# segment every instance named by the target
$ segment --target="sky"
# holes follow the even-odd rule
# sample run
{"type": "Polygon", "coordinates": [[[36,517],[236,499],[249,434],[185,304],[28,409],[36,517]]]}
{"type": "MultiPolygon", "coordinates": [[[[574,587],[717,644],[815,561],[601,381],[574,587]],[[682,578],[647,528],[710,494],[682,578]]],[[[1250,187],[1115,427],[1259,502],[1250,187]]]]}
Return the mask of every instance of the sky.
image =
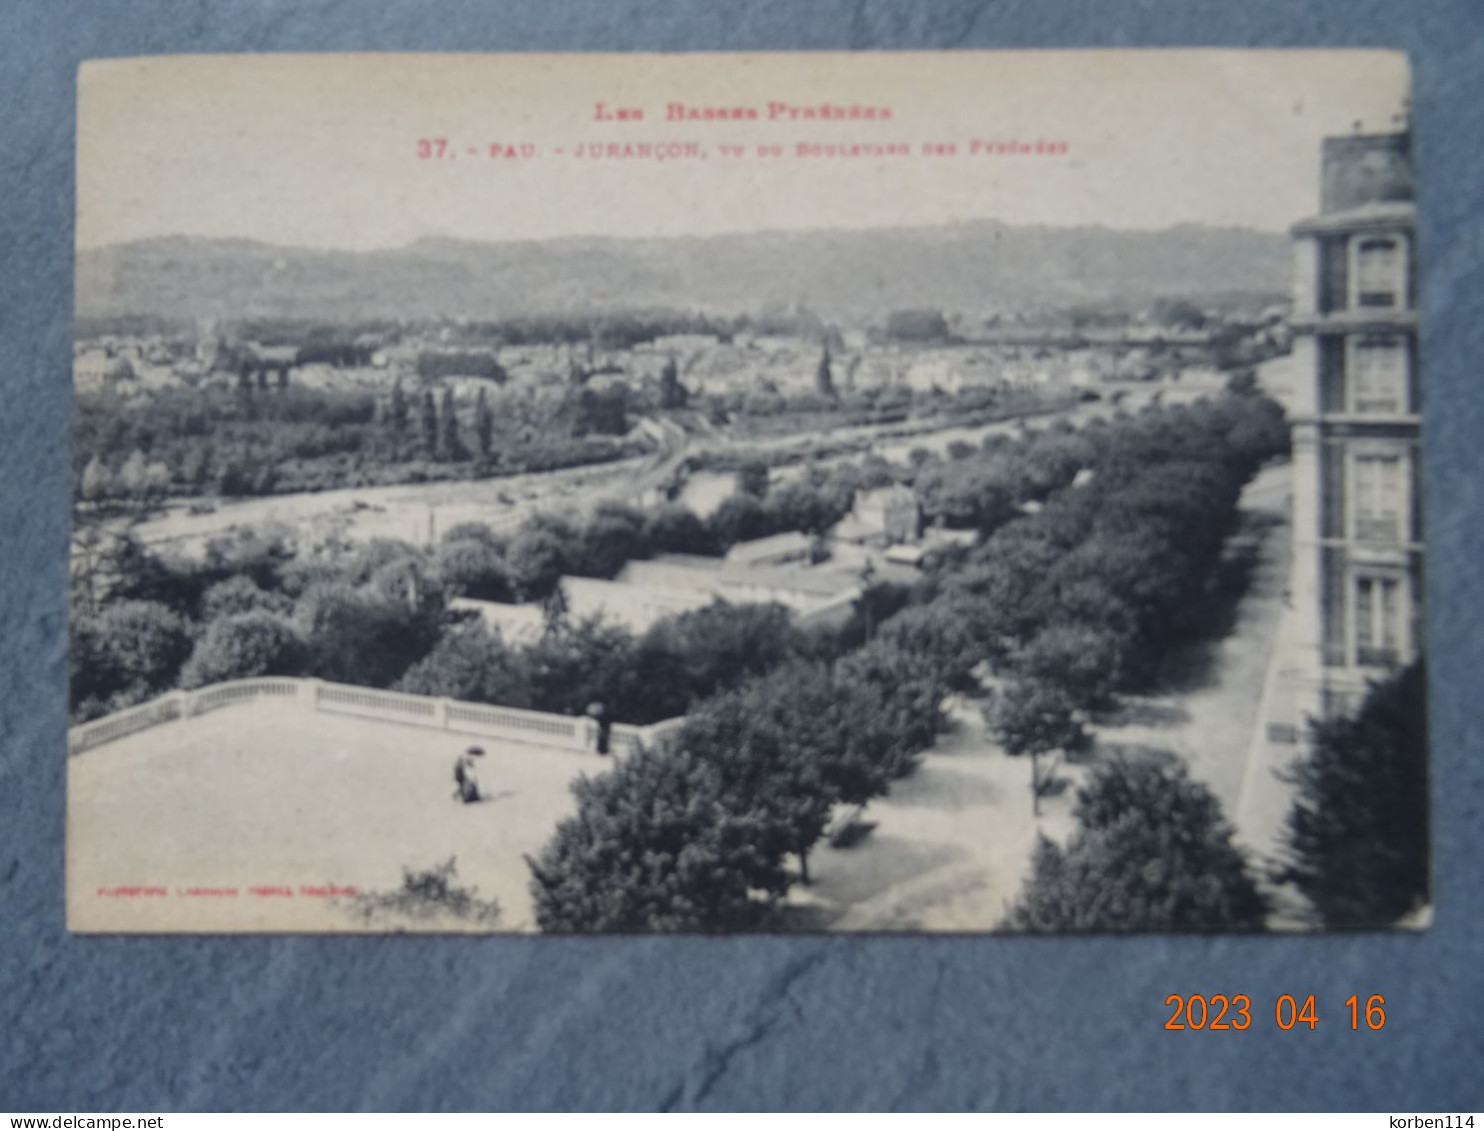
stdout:
{"type": "Polygon", "coordinates": [[[397,247],[426,236],[491,241],[589,235],[652,237],[783,229],[870,228],[994,219],[1009,223],[1147,229],[1190,223],[1280,231],[1317,209],[1319,146],[1326,135],[1394,128],[1410,91],[1405,57],[1383,51],[1127,51],[899,54],[605,56],[351,55],[195,56],[89,62],[79,75],[77,244],[80,249],[167,235],[252,239],[290,246],[360,250],[397,247]],[[579,146],[694,144],[696,155],[669,160],[579,157],[579,146]],[[761,120],[665,121],[670,104],[757,108],[761,120]],[[910,156],[797,157],[798,144],[905,146],[910,156]],[[822,105],[889,108],[890,118],[825,121],[793,117],[794,109],[822,105]],[[598,104],[642,110],[643,120],[599,120],[598,104]],[[994,144],[1039,142],[1045,152],[1006,155],[994,144]],[[490,147],[524,146],[534,155],[489,157],[490,147]],[[758,156],[762,145],[779,146],[782,156],[758,156]],[[768,118],[770,103],[792,108],[768,118]]]}

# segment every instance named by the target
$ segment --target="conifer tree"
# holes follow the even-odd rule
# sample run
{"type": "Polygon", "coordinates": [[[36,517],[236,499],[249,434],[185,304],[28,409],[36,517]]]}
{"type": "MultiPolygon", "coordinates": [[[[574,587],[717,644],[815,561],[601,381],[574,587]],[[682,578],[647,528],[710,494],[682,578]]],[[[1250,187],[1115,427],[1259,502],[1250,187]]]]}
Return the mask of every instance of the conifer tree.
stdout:
{"type": "Polygon", "coordinates": [[[422,399],[421,424],[426,455],[430,459],[436,458],[438,445],[438,421],[435,400],[431,389],[425,391],[422,399]]]}
{"type": "Polygon", "coordinates": [[[815,382],[817,392],[821,397],[832,398],[836,395],[833,380],[831,353],[827,343],[823,349],[816,373],[815,382]]]}
{"type": "Polygon", "coordinates": [[[442,458],[450,461],[462,459],[467,454],[460,436],[453,390],[450,385],[443,390],[440,425],[441,439],[440,447],[442,458]]]}
{"type": "Polygon", "coordinates": [[[405,431],[408,419],[408,403],[401,384],[400,377],[394,383],[391,391],[387,419],[394,436],[400,437],[405,431]]]}
{"type": "Polygon", "coordinates": [[[477,393],[475,409],[475,428],[477,445],[481,458],[487,459],[491,456],[493,433],[493,414],[489,407],[485,390],[482,386],[477,393]]]}
{"type": "Polygon", "coordinates": [[[677,409],[685,407],[688,401],[689,392],[679,380],[678,367],[675,359],[672,355],[667,360],[661,372],[659,394],[661,409],[677,409]]]}

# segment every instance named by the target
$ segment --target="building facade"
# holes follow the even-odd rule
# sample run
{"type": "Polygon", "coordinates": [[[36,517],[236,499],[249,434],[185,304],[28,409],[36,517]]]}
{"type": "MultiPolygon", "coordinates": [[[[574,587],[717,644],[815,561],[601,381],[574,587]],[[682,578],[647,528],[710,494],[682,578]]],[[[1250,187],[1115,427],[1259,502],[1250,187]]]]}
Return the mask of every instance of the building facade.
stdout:
{"type": "Polygon", "coordinates": [[[1293,553],[1290,586],[1296,667],[1290,671],[1294,721],[1350,714],[1358,707],[1370,683],[1414,658],[1422,648],[1424,562],[1420,433],[1421,394],[1417,345],[1415,215],[1409,134],[1389,133],[1327,138],[1322,151],[1321,212],[1295,225],[1293,392],[1289,410],[1293,431],[1293,553]]]}

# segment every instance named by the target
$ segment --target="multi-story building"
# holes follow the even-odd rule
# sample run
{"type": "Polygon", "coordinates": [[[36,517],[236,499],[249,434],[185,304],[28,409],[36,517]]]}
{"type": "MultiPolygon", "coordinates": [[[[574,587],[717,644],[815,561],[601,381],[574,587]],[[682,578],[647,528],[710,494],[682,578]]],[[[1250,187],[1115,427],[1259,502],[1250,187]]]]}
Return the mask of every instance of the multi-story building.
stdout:
{"type": "Polygon", "coordinates": [[[1409,133],[1330,137],[1322,147],[1321,213],[1294,225],[1295,251],[1293,394],[1288,407],[1293,429],[1292,657],[1290,675],[1293,723],[1350,713],[1358,706],[1370,682],[1412,659],[1421,649],[1424,553],[1421,499],[1420,396],[1417,347],[1415,214],[1409,133]]]}

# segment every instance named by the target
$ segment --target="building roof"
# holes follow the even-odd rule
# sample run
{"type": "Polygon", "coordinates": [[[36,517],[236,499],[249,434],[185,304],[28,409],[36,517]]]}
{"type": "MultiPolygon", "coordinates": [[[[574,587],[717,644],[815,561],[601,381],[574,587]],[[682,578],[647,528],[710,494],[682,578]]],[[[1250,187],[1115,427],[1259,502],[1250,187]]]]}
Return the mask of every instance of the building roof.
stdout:
{"type": "Polygon", "coordinates": [[[477,612],[487,627],[498,631],[507,642],[527,642],[539,638],[545,626],[544,612],[539,604],[511,604],[460,597],[452,599],[449,603],[450,609],[477,612]]]}
{"type": "Polygon", "coordinates": [[[688,589],[672,585],[566,576],[560,581],[567,595],[571,616],[578,619],[597,614],[641,634],[660,619],[705,607],[717,598],[713,592],[703,589],[688,589]]]}
{"type": "Polygon", "coordinates": [[[1413,201],[1382,201],[1309,217],[1293,225],[1292,231],[1294,235],[1336,232],[1349,232],[1398,227],[1410,228],[1415,225],[1416,207],[1413,201]]]}
{"type": "Polygon", "coordinates": [[[809,536],[798,532],[787,532],[735,544],[726,554],[727,562],[750,562],[779,556],[808,553],[812,542],[809,536]]]}
{"type": "Polygon", "coordinates": [[[851,511],[827,533],[831,539],[839,541],[858,541],[885,537],[884,528],[880,521],[866,519],[851,511]]]}
{"type": "Polygon", "coordinates": [[[736,588],[752,590],[765,589],[782,595],[791,594],[801,597],[824,599],[833,598],[858,587],[859,581],[855,571],[848,572],[818,567],[796,565],[774,566],[751,566],[739,564],[725,568],[721,573],[723,591],[736,588]]]}

